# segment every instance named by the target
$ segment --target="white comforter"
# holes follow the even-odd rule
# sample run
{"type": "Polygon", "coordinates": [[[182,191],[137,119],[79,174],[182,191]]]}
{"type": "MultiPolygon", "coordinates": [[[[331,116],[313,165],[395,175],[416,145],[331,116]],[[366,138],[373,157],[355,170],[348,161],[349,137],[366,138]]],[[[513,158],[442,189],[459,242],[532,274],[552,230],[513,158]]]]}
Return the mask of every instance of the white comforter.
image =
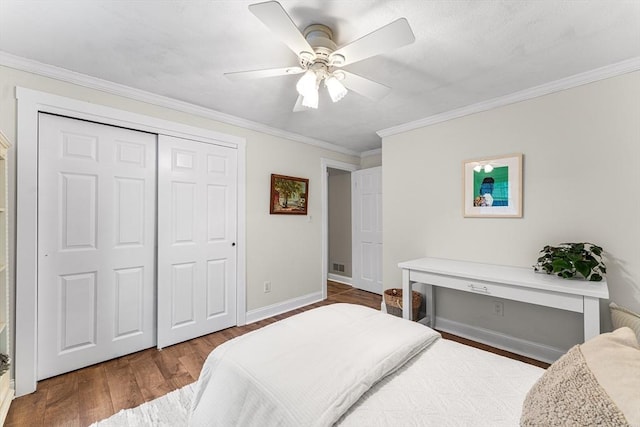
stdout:
{"type": "Polygon", "coordinates": [[[189,422],[193,426],[328,426],[335,422],[375,383],[397,369],[439,337],[438,333],[421,325],[401,319],[364,307],[347,304],[334,304],[303,313],[273,324],[225,343],[214,350],[206,361],[197,384],[189,422]]]}
{"type": "Polygon", "coordinates": [[[337,427],[454,427],[519,427],[523,402],[528,391],[543,373],[544,369],[445,339],[439,339],[399,369],[376,384],[360,398],[337,423],[337,427]]]}

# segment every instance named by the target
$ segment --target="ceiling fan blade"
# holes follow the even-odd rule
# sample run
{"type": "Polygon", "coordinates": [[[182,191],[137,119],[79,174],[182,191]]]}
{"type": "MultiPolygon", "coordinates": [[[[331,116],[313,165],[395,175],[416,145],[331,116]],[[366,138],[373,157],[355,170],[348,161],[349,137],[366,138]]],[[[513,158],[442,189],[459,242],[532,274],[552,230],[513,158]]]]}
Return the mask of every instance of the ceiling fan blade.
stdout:
{"type": "Polygon", "coordinates": [[[344,73],[345,77],[342,81],[342,83],[346,88],[375,101],[382,99],[385,96],[391,91],[390,87],[384,85],[363,77],[343,70],[340,71],[344,73]]]}
{"type": "Polygon", "coordinates": [[[394,49],[415,42],[415,37],[408,22],[405,18],[401,18],[368,34],[340,48],[331,54],[331,56],[340,55],[345,58],[344,63],[337,63],[336,66],[345,66],[394,49]]]}
{"type": "Polygon", "coordinates": [[[267,2],[254,4],[249,6],[249,10],[260,20],[274,33],[279,36],[284,43],[298,56],[303,52],[309,52],[314,58],[315,56],[313,49],[287,13],[277,1],[271,1],[267,2]]]}
{"type": "Polygon", "coordinates": [[[286,75],[290,75],[299,74],[305,71],[305,70],[299,67],[287,67],[283,68],[268,69],[225,73],[224,75],[232,81],[241,80],[256,79],[270,77],[286,75]]]}

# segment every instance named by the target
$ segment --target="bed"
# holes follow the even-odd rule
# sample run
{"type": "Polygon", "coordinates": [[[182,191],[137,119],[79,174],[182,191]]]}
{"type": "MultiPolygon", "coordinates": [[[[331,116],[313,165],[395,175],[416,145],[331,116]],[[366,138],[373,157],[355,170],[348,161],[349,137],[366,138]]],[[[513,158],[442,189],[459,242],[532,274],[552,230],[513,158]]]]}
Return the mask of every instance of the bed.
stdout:
{"type": "MultiPolygon", "coordinates": [[[[628,394],[620,409],[609,397],[608,391],[597,395],[594,406],[585,405],[584,397],[579,393],[563,401],[564,410],[554,410],[553,400],[564,399],[568,385],[584,382],[584,368],[579,373],[579,380],[556,381],[555,364],[547,371],[537,367],[443,339],[433,329],[361,306],[349,304],[333,304],[305,312],[229,341],[216,348],[207,359],[195,388],[189,422],[191,426],[444,426],[485,426],[552,425],[554,420],[566,420],[571,409],[581,413],[575,416],[576,425],[597,421],[602,425],[626,425],[622,421],[631,420],[628,424],[640,423],[640,382],[630,382],[618,373],[615,381],[627,381],[620,395],[628,394]],[[609,416],[615,421],[609,424],[605,422],[609,416]]],[[[630,335],[612,334],[620,346],[629,350],[627,368],[640,370],[640,349],[631,331],[630,335]]],[[[598,356],[601,361],[612,357],[610,351],[598,356]]],[[[575,346],[574,356],[582,357],[581,346],[575,346]]],[[[579,365],[573,358],[568,361],[571,367],[579,365]]]]}

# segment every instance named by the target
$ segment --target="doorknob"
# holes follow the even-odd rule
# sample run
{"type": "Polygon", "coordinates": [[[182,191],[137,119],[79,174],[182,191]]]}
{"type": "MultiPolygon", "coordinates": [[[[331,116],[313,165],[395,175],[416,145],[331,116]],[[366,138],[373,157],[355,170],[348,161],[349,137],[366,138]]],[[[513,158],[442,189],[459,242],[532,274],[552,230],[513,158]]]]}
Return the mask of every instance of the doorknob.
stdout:
{"type": "Polygon", "coordinates": [[[233,241],[232,246],[236,246],[236,243],[234,242],[233,241]]]}

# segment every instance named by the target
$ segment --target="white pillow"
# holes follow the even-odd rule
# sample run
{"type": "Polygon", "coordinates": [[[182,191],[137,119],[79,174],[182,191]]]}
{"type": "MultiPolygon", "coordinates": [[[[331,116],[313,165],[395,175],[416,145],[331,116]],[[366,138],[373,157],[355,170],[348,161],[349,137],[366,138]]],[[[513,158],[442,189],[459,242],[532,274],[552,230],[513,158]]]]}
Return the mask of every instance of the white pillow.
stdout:
{"type": "Polygon", "coordinates": [[[640,342],[640,314],[634,312],[626,308],[619,306],[612,302],[609,306],[610,308],[613,326],[614,330],[625,326],[631,328],[634,332],[639,342],[640,342]]]}

